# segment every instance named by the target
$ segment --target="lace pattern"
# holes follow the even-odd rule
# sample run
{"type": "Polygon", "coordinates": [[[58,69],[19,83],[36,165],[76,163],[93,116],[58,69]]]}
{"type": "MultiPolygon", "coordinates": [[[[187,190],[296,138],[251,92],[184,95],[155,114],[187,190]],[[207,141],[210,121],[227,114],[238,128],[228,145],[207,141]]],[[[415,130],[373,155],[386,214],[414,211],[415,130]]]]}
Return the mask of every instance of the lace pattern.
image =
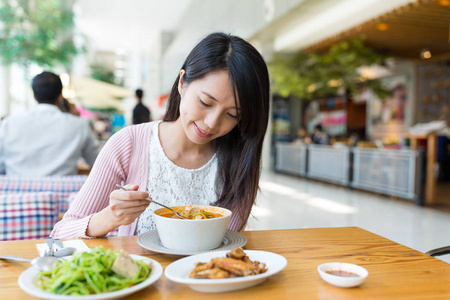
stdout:
{"type": "MultiPolygon", "coordinates": [[[[216,154],[204,165],[197,169],[186,169],[178,166],[171,161],[165,154],[162,148],[159,138],[159,124],[153,126],[150,144],[149,177],[147,185],[147,189],[151,197],[157,201],[168,206],[177,206],[193,204],[200,205],[210,205],[216,201],[218,197],[218,188],[217,171],[218,163],[216,154]]],[[[147,209],[141,214],[138,220],[136,234],[138,235],[151,230],[156,230],[156,226],[152,217],[152,211],[161,208],[152,202],[147,209]]]]}

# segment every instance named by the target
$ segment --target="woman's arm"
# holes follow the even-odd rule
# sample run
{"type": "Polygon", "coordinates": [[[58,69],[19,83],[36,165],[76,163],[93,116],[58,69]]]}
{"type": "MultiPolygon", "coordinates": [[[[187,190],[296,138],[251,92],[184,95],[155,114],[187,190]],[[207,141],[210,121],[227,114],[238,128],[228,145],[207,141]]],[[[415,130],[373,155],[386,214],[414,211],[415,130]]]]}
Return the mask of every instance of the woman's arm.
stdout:
{"type": "Polygon", "coordinates": [[[104,210],[110,205],[110,194],[116,189],[115,185],[125,183],[127,179],[130,157],[133,151],[129,130],[125,128],[113,135],[105,145],[96,160],[88,178],[61,221],[56,224],[51,234],[53,237],[66,238],[88,238],[92,237],[87,234],[88,227],[94,230],[96,236],[102,235],[119,226],[107,213],[109,209],[104,210]],[[102,219],[94,218],[94,223],[89,225],[93,215],[101,212],[102,219]],[[101,228],[105,229],[100,232],[96,230],[101,228]],[[98,224],[101,219],[104,223],[98,224]]]}

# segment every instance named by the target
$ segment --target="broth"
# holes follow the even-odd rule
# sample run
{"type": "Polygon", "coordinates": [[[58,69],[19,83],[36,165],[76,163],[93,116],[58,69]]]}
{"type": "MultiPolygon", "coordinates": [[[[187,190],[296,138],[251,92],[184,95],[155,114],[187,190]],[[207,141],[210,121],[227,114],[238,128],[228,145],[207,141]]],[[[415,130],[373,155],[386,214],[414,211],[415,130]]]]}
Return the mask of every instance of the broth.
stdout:
{"type": "Polygon", "coordinates": [[[346,277],[360,277],[359,275],[351,272],[339,270],[327,270],[329,271],[324,271],[328,274],[337,276],[346,277]]]}

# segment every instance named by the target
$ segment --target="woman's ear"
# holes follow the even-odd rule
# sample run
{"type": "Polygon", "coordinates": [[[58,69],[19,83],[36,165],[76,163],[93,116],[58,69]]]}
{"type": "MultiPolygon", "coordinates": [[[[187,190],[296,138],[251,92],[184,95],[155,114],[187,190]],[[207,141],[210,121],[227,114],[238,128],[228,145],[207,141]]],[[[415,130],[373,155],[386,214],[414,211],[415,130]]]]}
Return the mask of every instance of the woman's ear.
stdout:
{"type": "Polygon", "coordinates": [[[180,72],[179,76],[178,87],[178,91],[181,97],[184,88],[185,86],[185,85],[183,77],[185,73],[185,71],[183,68],[180,72]]]}

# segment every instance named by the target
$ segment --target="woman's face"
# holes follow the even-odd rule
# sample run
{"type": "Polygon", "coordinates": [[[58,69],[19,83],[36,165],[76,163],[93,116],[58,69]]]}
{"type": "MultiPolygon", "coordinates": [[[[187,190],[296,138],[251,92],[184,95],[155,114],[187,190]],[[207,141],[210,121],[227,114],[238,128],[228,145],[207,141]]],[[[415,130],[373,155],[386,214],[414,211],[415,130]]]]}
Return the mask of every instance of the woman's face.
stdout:
{"type": "MultiPolygon", "coordinates": [[[[178,90],[181,96],[180,109],[180,117],[182,125],[187,136],[193,143],[200,144],[204,144],[209,142],[230,132],[238,123],[238,115],[239,107],[236,107],[232,86],[227,71],[223,70],[210,73],[203,78],[192,82],[189,84],[183,83],[182,79],[179,80],[178,90]]],[[[182,78],[185,72],[183,69],[180,73],[180,78],[182,78]]]]}

